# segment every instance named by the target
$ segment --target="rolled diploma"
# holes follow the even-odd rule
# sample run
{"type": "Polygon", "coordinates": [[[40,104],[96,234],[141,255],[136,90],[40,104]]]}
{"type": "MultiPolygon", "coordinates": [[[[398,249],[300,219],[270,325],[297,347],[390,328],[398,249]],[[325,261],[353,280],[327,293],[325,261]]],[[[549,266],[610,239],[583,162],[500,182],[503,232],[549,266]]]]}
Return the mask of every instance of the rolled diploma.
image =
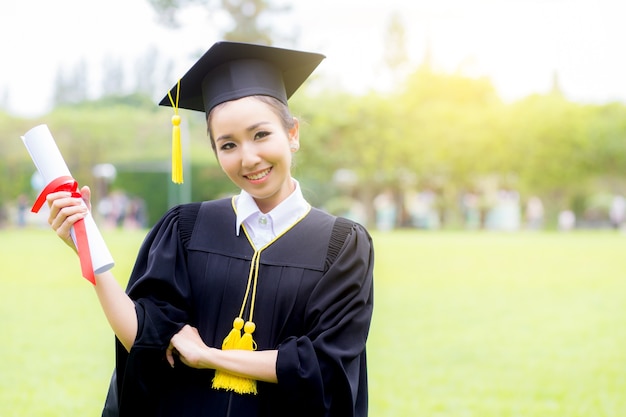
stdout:
{"type": "MultiPolygon", "coordinates": [[[[61,154],[47,125],[43,124],[30,129],[25,135],[21,137],[36,167],[46,184],[62,176],[72,176],[61,154]]],[[[98,274],[106,271],[110,269],[114,266],[114,261],[99,230],[94,221],[90,211],[84,219],[94,273],[98,274]]],[[[70,233],[75,244],[76,244],[76,239],[73,227],[70,233]]]]}

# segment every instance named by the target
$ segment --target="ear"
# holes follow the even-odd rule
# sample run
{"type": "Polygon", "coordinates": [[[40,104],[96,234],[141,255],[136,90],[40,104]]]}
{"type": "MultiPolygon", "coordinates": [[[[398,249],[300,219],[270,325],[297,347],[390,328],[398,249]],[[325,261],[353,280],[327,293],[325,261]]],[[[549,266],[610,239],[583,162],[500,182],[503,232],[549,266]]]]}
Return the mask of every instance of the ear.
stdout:
{"type": "Polygon", "coordinates": [[[294,123],[293,127],[288,131],[288,138],[290,146],[292,150],[296,150],[299,149],[299,122],[298,120],[295,116],[293,119],[294,123]]]}

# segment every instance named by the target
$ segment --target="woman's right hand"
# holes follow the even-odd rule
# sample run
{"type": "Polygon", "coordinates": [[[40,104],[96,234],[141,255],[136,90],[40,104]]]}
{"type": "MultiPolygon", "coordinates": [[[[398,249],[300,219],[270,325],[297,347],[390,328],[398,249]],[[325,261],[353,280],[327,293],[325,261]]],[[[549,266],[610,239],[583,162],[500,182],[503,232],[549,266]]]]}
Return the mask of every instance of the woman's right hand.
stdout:
{"type": "Polygon", "coordinates": [[[48,222],[52,228],[62,240],[76,252],[78,251],[71,237],[70,232],[71,227],[79,220],[83,219],[89,211],[90,207],[90,190],[88,186],[83,186],[80,191],[82,198],[72,197],[70,192],[63,191],[52,193],[47,196],[47,201],[50,211],[48,222]]]}

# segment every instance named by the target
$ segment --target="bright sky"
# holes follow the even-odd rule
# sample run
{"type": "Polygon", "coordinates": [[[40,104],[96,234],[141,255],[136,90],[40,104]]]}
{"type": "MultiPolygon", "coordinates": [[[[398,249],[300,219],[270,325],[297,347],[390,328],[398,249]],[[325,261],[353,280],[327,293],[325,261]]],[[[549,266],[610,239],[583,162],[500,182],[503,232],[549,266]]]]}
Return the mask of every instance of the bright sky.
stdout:
{"type": "MultiPolygon", "coordinates": [[[[490,77],[503,99],[512,100],[534,93],[543,93],[549,91],[554,72],[558,72],[561,86],[569,99],[579,101],[604,102],[614,100],[626,101],[626,55],[621,47],[626,37],[626,0],[293,0],[294,12],[274,21],[279,27],[297,28],[300,34],[296,45],[280,45],[324,53],[327,57],[317,72],[341,84],[342,88],[357,92],[380,87],[382,77],[381,69],[386,26],[393,11],[400,11],[407,31],[409,55],[415,65],[420,63],[429,44],[436,68],[449,72],[461,69],[466,75],[490,77]]],[[[158,48],[161,59],[176,61],[175,77],[182,75],[193,62],[194,53],[202,52],[218,39],[216,28],[223,16],[209,16],[202,10],[189,10],[181,16],[183,28],[176,31],[164,28],[156,22],[154,13],[145,0],[20,0],[6,2],[0,15],[0,28],[2,63],[0,67],[0,98],[14,114],[22,116],[39,116],[49,111],[53,83],[59,67],[71,72],[81,60],[86,61],[94,90],[101,85],[99,70],[106,60],[120,60],[129,66],[152,48],[158,48]]],[[[173,84],[173,80],[154,95],[156,100],[173,84]]]]}

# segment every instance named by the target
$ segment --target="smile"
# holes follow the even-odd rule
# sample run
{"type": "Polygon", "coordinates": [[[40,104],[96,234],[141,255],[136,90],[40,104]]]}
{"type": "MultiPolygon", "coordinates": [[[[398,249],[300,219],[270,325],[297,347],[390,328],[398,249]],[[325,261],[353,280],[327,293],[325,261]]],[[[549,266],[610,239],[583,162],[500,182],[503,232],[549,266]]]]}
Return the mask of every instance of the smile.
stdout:
{"type": "Polygon", "coordinates": [[[272,168],[269,168],[267,169],[257,173],[246,175],[244,177],[251,180],[259,180],[265,177],[270,173],[271,169],[272,168]]]}

